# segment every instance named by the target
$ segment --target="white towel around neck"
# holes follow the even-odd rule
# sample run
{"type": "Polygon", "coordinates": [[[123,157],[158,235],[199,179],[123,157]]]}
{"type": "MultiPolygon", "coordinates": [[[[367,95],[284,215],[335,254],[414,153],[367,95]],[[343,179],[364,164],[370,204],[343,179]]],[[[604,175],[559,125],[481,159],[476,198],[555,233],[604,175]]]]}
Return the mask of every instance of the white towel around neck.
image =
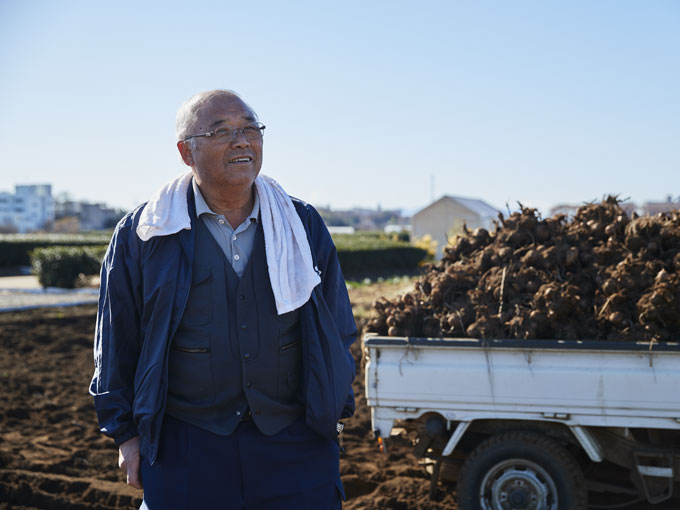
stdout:
{"type": "MultiPolygon", "coordinates": [[[[278,314],[282,314],[298,308],[308,301],[314,287],[322,281],[314,267],[309,244],[304,227],[289,196],[275,180],[265,175],[259,175],[254,182],[260,201],[260,212],[265,244],[266,259],[278,314]]],[[[191,227],[187,199],[187,195],[193,173],[189,171],[178,176],[158,190],[142,210],[136,232],[140,239],[147,241],[153,237],[169,235],[191,227]]]]}

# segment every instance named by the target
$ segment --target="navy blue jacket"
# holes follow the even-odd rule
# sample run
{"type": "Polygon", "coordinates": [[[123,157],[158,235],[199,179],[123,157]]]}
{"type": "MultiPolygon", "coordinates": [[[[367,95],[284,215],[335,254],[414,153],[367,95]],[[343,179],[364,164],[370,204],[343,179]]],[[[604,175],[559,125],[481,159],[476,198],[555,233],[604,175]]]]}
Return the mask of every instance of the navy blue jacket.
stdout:
{"type": "MultiPolygon", "coordinates": [[[[168,387],[168,350],[185,308],[191,284],[195,229],[184,230],[172,235],[154,237],[144,242],[135,234],[143,204],[122,219],[116,227],[102,266],[99,302],[94,343],[94,373],[90,388],[93,397],[101,431],[114,439],[118,445],[137,435],[141,438],[141,452],[151,463],[155,462],[168,387]]],[[[308,302],[300,308],[303,348],[303,366],[302,397],[305,403],[307,424],[324,437],[335,438],[337,420],[351,416],[354,411],[354,398],[351,385],[355,375],[355,365],[349,349],[357,334],[344,280],[331,237],[317,211],[309,204],[292,199],[306,231],[315,265],[323,282],[315,288],[308,302]]],[[[188,196],[192,225],[196,220],[192,192],[188,196]]]]}

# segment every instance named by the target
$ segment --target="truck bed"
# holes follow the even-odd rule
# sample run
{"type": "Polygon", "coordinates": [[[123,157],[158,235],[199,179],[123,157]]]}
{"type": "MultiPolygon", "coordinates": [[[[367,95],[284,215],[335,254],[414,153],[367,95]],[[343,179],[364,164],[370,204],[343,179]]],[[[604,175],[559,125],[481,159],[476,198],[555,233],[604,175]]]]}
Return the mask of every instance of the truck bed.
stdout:
{"type": "Polygon", "coordinates": [[[374,428],[380,435],[388,435],[395,419],[416,418],[428,412],[437,412],[450,421],[471,421],[481,419],[530,419],[557,421],[572,426],[633,427],[680,429],[680,343],[651,344],[647,343],[537,340],[500,340],[438,339],[382,337],[369,334],[363,339],[367,356],[366,375],[366,395],[372,414],[374,428]]]}

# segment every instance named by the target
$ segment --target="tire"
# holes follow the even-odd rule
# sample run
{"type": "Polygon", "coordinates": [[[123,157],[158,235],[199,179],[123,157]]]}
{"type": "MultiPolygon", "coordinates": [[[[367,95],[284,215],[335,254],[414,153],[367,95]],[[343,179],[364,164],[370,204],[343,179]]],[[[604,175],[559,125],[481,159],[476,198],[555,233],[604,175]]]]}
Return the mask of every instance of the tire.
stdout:
{"type": "Polygon", "coordinates": [[[554,440],[535,432],[513,431],[496,435],[482,442],[470,453],[462,467],[456,490],[460,510],[587,510],[587,487],[582,471],[572,456],[554,440]]]}

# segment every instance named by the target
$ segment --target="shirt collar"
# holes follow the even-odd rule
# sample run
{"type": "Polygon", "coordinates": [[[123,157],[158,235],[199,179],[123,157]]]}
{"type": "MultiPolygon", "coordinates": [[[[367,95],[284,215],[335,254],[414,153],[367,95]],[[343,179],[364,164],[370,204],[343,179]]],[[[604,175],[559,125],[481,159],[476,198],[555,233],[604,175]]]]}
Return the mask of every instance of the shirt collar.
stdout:
{"type": "MultiPolygon", "coordinates": [[[[217,215],[209,206],[205,200],[194,178],[192,180],[192,185],[195,198],[196,212],[196,216],[200,218],[202,214],[209,214],[217,216],[217,215]]],[[[252,188],[255,188],[253,209],[248,217],[248,219],[257,223],[260,209],[260,205],[259,196],[255,187],[252,188]]]]}

